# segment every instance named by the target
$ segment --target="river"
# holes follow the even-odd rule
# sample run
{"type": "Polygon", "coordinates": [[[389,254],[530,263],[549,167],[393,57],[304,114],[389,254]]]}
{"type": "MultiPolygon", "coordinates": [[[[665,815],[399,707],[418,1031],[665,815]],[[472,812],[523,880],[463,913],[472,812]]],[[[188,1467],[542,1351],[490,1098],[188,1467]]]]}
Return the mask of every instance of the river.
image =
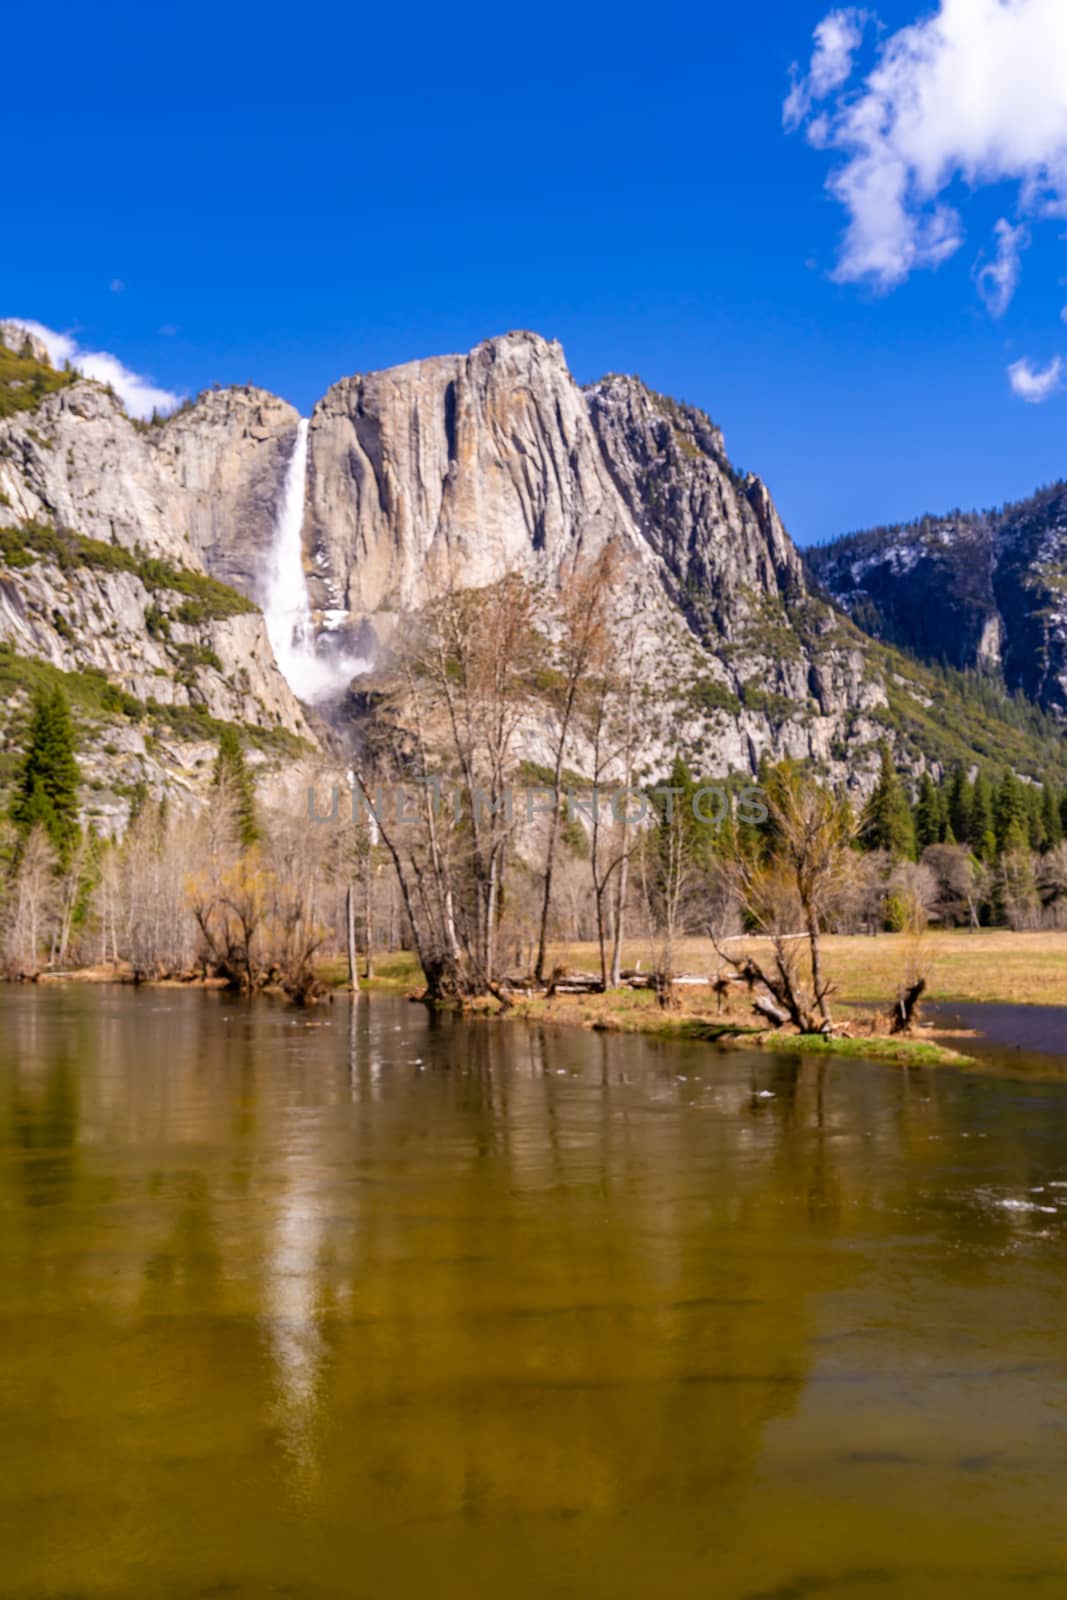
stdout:
{"type": "Polygon", "coordinates": [[[345,1001],[309,1014],[204,992],[45,987],[0,990],[0,1573],[1,1600],[412,1596],[801,1598],[1058,1596],[1067,1591],[1067,1083],[784,1055],[721,1053],[706,1045],[437,1018],[402,1000],[345,1001]]]}

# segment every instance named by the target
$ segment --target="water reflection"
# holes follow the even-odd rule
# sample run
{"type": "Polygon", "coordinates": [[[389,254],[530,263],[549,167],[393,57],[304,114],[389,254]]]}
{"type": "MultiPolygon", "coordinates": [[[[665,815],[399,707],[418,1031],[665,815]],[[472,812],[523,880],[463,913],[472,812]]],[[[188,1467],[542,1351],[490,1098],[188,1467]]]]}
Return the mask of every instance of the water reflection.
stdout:
{"type": "Polygon", "coordinates": [[[438,1019],[409,1004],[362,1000],[307,1017],[211,995],[69,991],[0,993],[0,1424],[0,1536],[12,1554],[0,1595],[416,1592],[801,1594],[832,1585],[850,1594],[997,1593],[1027,1570],[1032,1593],[1056,1593],[1067,1566],[1057,1507],[1063,1492],[1067,1090],[1038,1085],[783,1056],[720,1056],[703,1046],[438,1019]]]}

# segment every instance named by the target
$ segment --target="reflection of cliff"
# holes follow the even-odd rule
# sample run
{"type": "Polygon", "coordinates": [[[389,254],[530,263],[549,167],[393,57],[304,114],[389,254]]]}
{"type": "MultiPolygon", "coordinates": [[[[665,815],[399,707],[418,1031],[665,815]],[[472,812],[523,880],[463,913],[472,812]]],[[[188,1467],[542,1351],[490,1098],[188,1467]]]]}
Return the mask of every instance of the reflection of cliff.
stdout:
{"type": "Polygon", "coordinates": [[[781,1197],[758,1158],[741,1175],[725,1157],[724,1125],[679,1116],[685,1089],[642,1072],[649,1045],[614,1042],[605,1069],[601,1040],[453,1029],[446,1022],[411,1051],[424,1057],[417,1098],[391,1093],[376,1106],[356,1067],[358,1115],[374,1112],[360,1142],[363,1162],[388,1161],[391,1181],[368,1190],[350,1288],[353,1322],[337,1331],[329,1409],[359,1421],[362,1460],[356,1469],[339,1434],[325,1476],[356,1473],[365,1493],[395,1496],[426,1514],[480,1518],[499,1511],[552,1516],[631,1512],[665,1496],[686,1500],[741,1476],[757,1455],[762,1422],[791,1407],[805,1379],[809,1296],[820,1285],[782,1228],[781,1197]],[[768,1250],[766,1231],[777,1224],[781,1238],[768,1250]]]}
{"type": "MultiPolygon", "coordinates": [[[[824,1447],[859,1392],[824,1382],[873,1357],[850,1333],[891,1327],[888,1363],[897,1385],[896,1349],[961,1364],[912,1310],[910,1279],[885,1273],[910,1233],[920,1240],[911,1267],[937,1276],[937,1293],[971,1292],[979,1270],[954,1241],[990,1237],[990,1215],[973,1209],[979,1172],[1025,1173],[1027,1120],[1007,1097],[979,1141],[962,1079],[768,1057],[718,1057],[696,1046],[435,1020],[414,1007],[377,1002],[305,1016],[208,994],[0,994],[0,1363],[8,1466],[0,1466],[0,1518],[25,1530],[5,1581],[13,1592],[234,1593],[411,1593],[606,1594],[689,1593],[760,1543],[760,1517],[790,1525],[775,1496],[813,1492],[779,1479],[767,1503],[772,1441],[787,1436],[797,1460],[824,1447]],[[33,1551],[52,1551],[46,1587],[33,1551]]],[[[1007,1301],[996,1325],[996,1361],[1032,1350],[1007,1301]]]]}

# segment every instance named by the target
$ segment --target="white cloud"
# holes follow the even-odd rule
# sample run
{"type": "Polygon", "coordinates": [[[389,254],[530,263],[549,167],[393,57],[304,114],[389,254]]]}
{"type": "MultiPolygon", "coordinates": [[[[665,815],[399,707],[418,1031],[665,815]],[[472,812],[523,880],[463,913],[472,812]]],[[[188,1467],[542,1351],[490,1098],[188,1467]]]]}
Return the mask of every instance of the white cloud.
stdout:
{"type": "Polygon", "coordinates": [[[993,260],[985,261],[981,256],[976,264],[974,276],[979,295],[992,316],[998,318],[1004,315],[1013,297],[1019,280],[1022,251],[1028,247],[1030,240],[1029,230],[1025,225],[1011,226],[1006,219],[1000,219],[995,226],[997,249],[993,260]]]}
{"type": "Polygon", "coordinates": [[[832,11],[816,27],[813,35],[815,43],[808,74],[800,79],[798,66],[795,62],[792,69],[793,85],[783,107],[783,122],[788,131],[795,129],[809,113],[813,103],[823,99],[844,84],[851,75],[854,55],[862,40],[864,28],[868,19],[868,14],[854,7],[832,11]]]}
{"type": "Polygon", "coordinates": [[[34,335],[45,345],[54,366],[61,367],[67,362],[85,376],[111,386],[119,396],[129,413],[139,418],[148,418],[153,411],[168,412],[181,403],[182,396],[154,386],[149,379],[131,371],[115,356],[108,352],[83,350],[71,335],[57,332],[33,320],[18,318],[5,319],[34,335]]]}
{"type": "Polygon", "coordinates": [[[1041,404],[1062,387],[1064,364],[1062,358],[1056,357],[1044,368],[1036,370],[1028,359],[1023,358],[1009,366],[1007,370],[1011,388],[1018,397],[1031,404],[1041,404]]]}
{"type": "Polygon", "coordinates": [[[1067,216],[1067,7],[1062,0],[941,0],[937,11],[883,39],[872,69],[859,86],[850,86],[856,46],[856,13],[832,11],[816,31],[816,45],[808,77],[794,84],[784,105],[787,128],[804,121],[819,98],[830,103],[807,123],[807,137],[819,147],[840,152],[844,162],[828,178],[828,188],[849,214],[835,275],[839,281],[867,281],[886,291],[918,268],[936,266],[959,248],[964,235],[960,216],[942,196],[959,179],[971,187],[1004,182],[1017,184],[1021,212],[1034,216],[1067,216]],[[829,37],[819,32],[832,23],[829,37]]]}

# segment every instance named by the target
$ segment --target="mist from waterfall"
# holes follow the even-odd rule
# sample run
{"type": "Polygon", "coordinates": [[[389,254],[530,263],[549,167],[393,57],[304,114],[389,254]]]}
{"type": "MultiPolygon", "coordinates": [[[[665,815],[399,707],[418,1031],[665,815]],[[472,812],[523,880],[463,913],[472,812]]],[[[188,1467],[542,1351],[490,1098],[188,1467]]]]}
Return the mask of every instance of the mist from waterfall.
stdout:
{"type": "Polygon", "coordinates": [[[264,613],[268,634],[278,666],[295,695],[306,702],[315,703],[339,697],[354,676],[369,669],[370,663],[362,658],[324,651],[317,641],[303,561],[303,529],[308,448],[308,419],[299,421],[276,519],[264,605],[264,613]]]}

